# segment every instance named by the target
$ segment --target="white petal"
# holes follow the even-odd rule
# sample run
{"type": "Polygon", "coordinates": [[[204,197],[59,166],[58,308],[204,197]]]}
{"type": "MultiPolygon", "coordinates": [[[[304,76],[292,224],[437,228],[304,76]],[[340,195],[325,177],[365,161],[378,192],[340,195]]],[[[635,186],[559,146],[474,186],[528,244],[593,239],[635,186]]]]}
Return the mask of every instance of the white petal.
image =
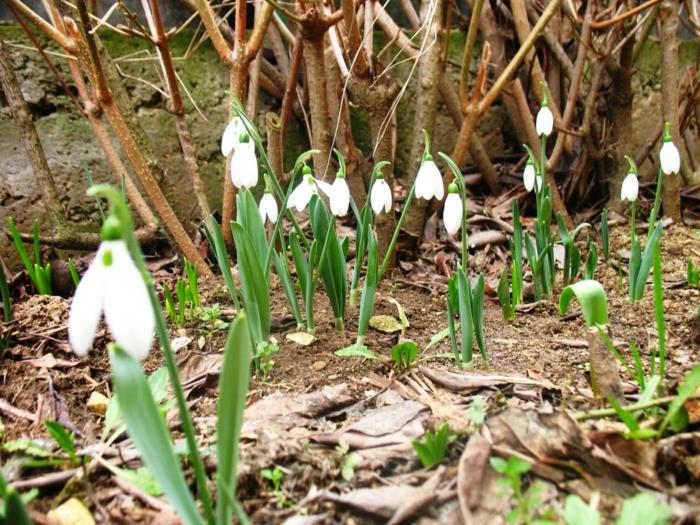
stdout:
{"type": "Polygon", "coordinates": [[[549,107],[545,107],[540,108],[536,118],[536,129],[538,136],[548,136],[552,133],[553,127],[553,115],[549,107]]]}
{"type": "Polygon", "coordinates": [[[543,182],[543,178],[541,176],[537,175],[535,178],[537,189],[538,192],[541,191],[543,182]]]}
{"type": "Polygon", "coordinates": [[[222,137],[221,146],[221,151],[223,155],[227,157],[238,143],[240,132],[240,122],[238,117],[233,117],[225,129],[222,137]]]}
{"type": "Polygon", "coordinates": [[[124,350],[137,360],[141,360],[146,357],[152,345],[155,325],[155,320],[146,286],[127,249],[126,244],[122,241],[110,241],[113,257],[112,265],[106,271],[104,312],[107,324],[116,343],[124,350]]]}
{"type": "Polygon", "coordinates": [[[429,172],[425,168],[426,163],[422,163],[422,164],[416,177],[415,186],[415,193],[416,197],[421,198],[428,200],[432,197],[432,191],[429,172]]]}
{"type": "Polygon", "coordinates": [[[373,185],[370,197],[370,203],[374,213],[377,215],[381,214],[383,211],[387,213],[391,210],[392,204],[392,196],[390,188],[384,179],[377,179],[373,185]]]}
{"type": "Polygon", "coordinates": [[[447,232],[452,235],[456,234],[459,230],[461,226],[462,216],[462,200],[457,193],[449,193],[445,201],[443,216],[444,225],[447,232]]]}
{"type": "Polygon", "coordinates": [[[72,301],[68,323],[68,334],[71,347],[76,355],[81,357],[85,355],[93,343],[99,321],[102,313],[104,300],[104,268],[102,262],[106,243],[102,243],[92,263],[81,279],[72,301]]]}
{"type": "Polygon", "coordinates": [[[323,180],[318,179],[314,179],[316,184],[321,190],[329,199],[332,197],[333,189],[333,185],[328,183],[323,180]]]}
{"type": "Polygon", "coordinates": [[[306,180],[302,180],[298,186],[293,190],[287,204],[288,208],[295,207],[300,212],[304,210],[308,204],[313,194],[312,186],[308,184],[306,180]]]}
{"type": "Polygon", "coordinates": [[[676,146],[671,142],[665,142],[662,147],[660,153],[660,161],[662,170],[665,175],[675,174],[680,171],[680,155],[676,146]]]}
{"type": "Polygon", "coordinates": [[[333,193],[330,197],[330,208],[333,215],[340,217],[347,215],[349,208],[350,196],[349,188],[344,178],[336,178],[331,188],[333,193]]]}
{"type": "Polygon", "coordinates": [[[233,154],[231,161],[231,169],[232,181],[236,187],[241,188],[249,189],[257,185],[258,179],[258,167],[257,160],[255,156],[255,145],[251,142],[238,144],[233,154]]]}
{"type": "Polygon", "coordinates": [[[621,200],[625,201],[636,201],[638,194],[638,179],[634,173],[628,173],[623,182],[621,188],[621,200]]]}
{"type": "Polygon", "coordinates": [[[268,218],[273,225],[276,222],[278,213],[278,208],[277,203],[273,196],[269,193],[265,193],[261,199],[259,205],[259,209],[263,224],[268,218]]]}
{"type": "Polygon", "coordinates": [[[534,187],[535,183],[535,170],[533,164],[526,164],[523,174],[523,181],[525,189],[530,193],[534,187]]]}

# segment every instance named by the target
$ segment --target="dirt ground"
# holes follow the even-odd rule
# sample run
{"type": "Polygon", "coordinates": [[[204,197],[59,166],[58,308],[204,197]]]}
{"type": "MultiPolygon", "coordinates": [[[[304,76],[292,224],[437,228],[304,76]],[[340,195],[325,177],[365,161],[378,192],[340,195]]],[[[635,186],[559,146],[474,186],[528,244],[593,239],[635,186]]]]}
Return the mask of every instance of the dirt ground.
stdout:
{"type": "MultiPolygon", "coordinates": [[[[697,421],[682,434],[656,442],[623,441],[618,435],[624,428],[613,418],[578,422],[573,415],[602,406],[590,389],[586,329],[576,305],[566,317],[558,315],[558,287],[553,300],[523,305],[512,322],[504,321],[494,292],[501,263],[485,249],[471,255],[472,273],[477,265],[486,270],[485,332],[489,366],[477,355],[472,373],[456,370],[447,338],[420,353],[416,367],[400,376],[385,362],[336,356],[334,352],[355,342],[356,311],[350,311],[345,332],[335,332],[330,304],[322,293],[318,295],[316,340],[308,346],[297,345],[285,337],[296,330],[279,285],[273,291],[273,335],[280,347],[268,377],[253,377],[244,427],[238,496],[254,523],[400,523],[460,523],[467,504],[478,523],[499,523],[512,501],[501,496],[489,466],[464,463],[477,437],[491,441],[486,456],[519,454],[535,464],[526,484],[540,478],[546,485],[542,505],[560,513],[566,493],[601,494],[600,508],[609,523],[619,512],[622,499],[646,489],[673,509],[673,523],[693,523],[700,518],[700,438],[697,421]],[[409,441],[447,420],[456,435],[440,468],[423,469],[409,441]],[[340,477],[345,453],[336,451],[341,442],[362,456],[349,482],[340,477]],[[486,425],[478,425],[470,417],[475,395],[485,400],[486,425]],[[281,496],[261,474],[261,468],[282,469],[281,496]],[[370,425],[378,416],[383,424],[370,425]]],[[[133,469],[140,465],[124,435],[102,447],[104,417],[86,408],[94,391],[110,397],[110,370],[105,348],[109,340],[104,327],[88,357],[77,360],[65,342],[69,299],[31,295],[13,305],[14,322],[8,327],[13,342],[0,360],[0,406],[4,445],[29,437],[50,451],[52,446],[42,421],[54,418],[76,434],[76,446],[91,458],[102,456],[84,469],[63,461],[31,467],[29,450],[0,450],[5,475],[22,490],[40,489],[30,508],[37,523],[46,523],[46,512],[75,495],[82,500],[100,523],[174,523],[166,505],[105,469],[105,460],[133,469]]],[[[673,225],[663,234],[662,254],[668,356],[666,388],[672,394],[679,379],[699,360],[696,322],[700,291],[685,284],[687,258],[700,262],[700,240],[695,229],[673,225]]],[[[225,331],[199,321],[172,331],[179,344],[178,359],[203,445],[213,443],[217,380],[225,331]]],[[[402,306],[410,323],[406,336],[423,349],[446,325],[444,278],[439,261],[426,261],[435,272],[425,279],[414,279],[399,269],[381,284],[374,313],[398,317],[393,298],[402,306]]],[[[635,341],[647,366],[657,342],[650,283],[642,302],[631,306],[627,298],[624,264],[617,264],[617,253],[624,248],[628,233],[623,227],[612,229],[612,264],[600,263],[596,274],[608,293],[611,335],[619,352],[630,360],[629,342],[635,341]]],[[[387,358],[399,336],[370,330],[365,343],[375,352],[387,358]]],[[[220,303],[224,321],[232,315],[223,288],[205,288],[203,304],[220,303]]],[[[143,366],[150,374],[163,364],[158,351],[153,351],[143,366]]],[[[633,401],[639,394],[633,379],[625,374],[625,391],[633,401]]],[[[176,443],[181,440],[173,410],[168,416],[176,443]]],[[[207,464],[213,468],[217,459],[209,454],[207,464]]],[[[51,459],[62,458],[54,449],[51,459]]]]}

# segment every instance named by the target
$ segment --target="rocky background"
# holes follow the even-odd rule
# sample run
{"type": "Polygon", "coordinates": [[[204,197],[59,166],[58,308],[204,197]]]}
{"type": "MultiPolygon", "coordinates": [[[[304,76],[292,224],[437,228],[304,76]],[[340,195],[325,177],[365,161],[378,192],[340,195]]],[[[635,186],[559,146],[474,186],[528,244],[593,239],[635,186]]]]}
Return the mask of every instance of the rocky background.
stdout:
{"type": "MultiPolygon", "coordinates": [[[[118,183],[109,168],[87,122],[76,109],[18,25],[0,22],[0,36],[10,45],[13,62],[22,86],[22,91],[34,115],[36,126],[70,221],[86,229],[98,229],[98,217],[95,202],[84,195],[88,184],[83,170],[89,170],[95,182],[118,183]]],[[[149,83],[159,85],[159,72],[153,51],[145,43],[104,31],[100,34],[109,53],[115,59],[140,120],[151,140],[164,168],[163,189],[186,225],[194,227],[195,201],[183,163],[172,116],[168,113],[163,95],[149,83]]],[[[188,98],[188,124],[195,143],[201,176],[205,182],[209,199],[215,210],[220,207],[224,161],[219,150],[219,139],[227,121],[228,107],[228,75],[207,41],[192,51],[198,39],[193,30],[185,29],[172,40],[171,47],[178,73],[196,106],[188,98]]],[[[50,234],[51,224],[46,223],[39,191],[15,126],[0,93],[0,150],[4,156],[0,168],[0,224],[5,225],[11,216],[22,231],[30,231],[33,220],[39,220],[41,233],[50,234]]],[[[658,45],[650,40],[636,78],[635,129],[629,131],[640,146],[648,137],[648,130],[656,125],[660,108],[658,68],[659,52],[658,45]]],[[[496,157],[520,151],[504,113],[497,105],[480,121],[479,133],[490,155],[496,157]]],[[[398,111],[397,177],[404,176],[411,144],[413,111],[410,85],[398,111]]],[[[309,147],[302,123],[293,119],[285,145],[285,163],[290,167],[298,153],[309,147]]],[[[441,107],[434,144],[436,149],[450,152],[458,130],[441,107]]],[[[368,156],[372,148],[365,116],[352,107],[353,129],[357,144],[368,156]]],[[[0,252],[13,270],[19,268],[11,243],[3,234],[0,238],[0,252]]],[[[278,111],[280,102],[262,93],[257,118],[261,124],[267,111],[278,111]]],[[[686,41],[681,48],[681,64],[692,62],[697,55],[697,45],[686,41]]],[[[454,32],[449,52],[458,64],[464,36],[454,32]]],[[[70,79],[64,59],[60,56],[50,56],[66,80],[70,79]]],[[[395,72],[396,78],[406,78],[409,67],[405,65],[395,72]]],[[[385,44],[379,35],[375,40],[379,49],[385,44]]],[[[169,25],[179,19],[170,13],[169,25]]],[[[39,35],[40,40],[51,51],[51,46],[39,35]]],[[[0,5],[0,18],[7,14],[0,5]]]]}

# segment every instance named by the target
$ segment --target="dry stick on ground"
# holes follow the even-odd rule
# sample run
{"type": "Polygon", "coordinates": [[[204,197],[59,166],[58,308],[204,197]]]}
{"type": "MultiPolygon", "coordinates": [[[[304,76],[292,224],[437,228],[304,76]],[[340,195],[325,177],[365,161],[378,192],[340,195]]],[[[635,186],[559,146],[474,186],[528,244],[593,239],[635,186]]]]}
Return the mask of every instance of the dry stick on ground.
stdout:
{"type": "Polygon", "coordinates": [[[289,177],[285,174],[283,167],[283,149],[282,128],[280,118],[276,113],[268,112],[265,117],[265,121],[267,137],[267,153],[272,167],[278,175],[280,184],[285,189],[289,181],[289,177]]]}
{"type": "Polygon", "coordinates": [[[185,119],[185,109],[173,63],[168,43],[168,38],[165,33],[160,12],[158,0],[142,0],[142,5],[151,33],[151,37],[156,48],[160,65],[164,75],[176,124],[179,141],[183,152],[183,156],[199,208],[200,218],[206,222],[211,214],[211,210],[206,195],[205,189],[198,171],[195,147],[185,119]]]}
{"type": "MultiPolygon", "coordinates": [[[[269,3],[263,3],[260,15],[247,42],[246,41],[246,0],[236,0],[236,17],[233,48],[232,50],[221,32],[220,21],[207,0],[194,0],[194,4],[210,39],[220,59],[229,69],[229,82],[231,93],[243,103],[246,99],[246,92],[248,77],[248,68],[253,59],[257,56],[262,47],[265,34],[273,13],[273,8],[269,3]]],[[[235,188],[229,175],[230,171],[230,155],[226,162],[223,187],[222,225],[228,225],[235,217],[235,188]]],[[[229,250],[233,247],[233,241],[231,229],[223,226],[222,233],[229,250]]]]}
{"type": "MultiPolygon", "coordinates": [[[[671,131],[674,142],[678,145],[681,138],[680,130],[679,107],[678,31],[679,23],[678,3],[672,0],[665,0],[660,4],[659,17],[661,21],[661,49],[662,101],[662,109],[664,121],[670,123],[671,131]]],[[[663,211],[666,216],[672,218],[675,222],[680,223],[681,219],[680,193],[683,181],[680,174],[673,174],[665,177],[663,188],[663,211]]]]}

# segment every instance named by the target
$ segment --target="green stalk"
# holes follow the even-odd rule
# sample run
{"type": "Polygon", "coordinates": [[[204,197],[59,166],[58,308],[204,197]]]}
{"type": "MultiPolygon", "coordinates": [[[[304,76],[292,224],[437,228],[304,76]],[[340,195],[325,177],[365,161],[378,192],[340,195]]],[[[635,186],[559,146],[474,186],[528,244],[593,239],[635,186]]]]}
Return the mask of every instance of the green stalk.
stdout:
{"type": "Polygon", "coordinates": [[[393,254],[403,222],[404,222],[415,195],[415,180],[408,195],[398,222],[388,248],[377,276],[377,281],[380,282],[384,274],[393,254]]]}
{"type": "Polygon", "coordinates": [[[4,269],[4,264],[2,259],[0,256],[0,294],[2,297],[4,317],[4,322],[10,322],[12,318],[11,313],[11,309],[9,288],[4,269]]]}
{"type": "MultiPolygon", "coordinates": [[[[331,219],[321,251],[315,273],[313,261],[310,256],[310,268],[312,280],[311,287],[311,292],[310,302],[313,303],[316,288],[321,275],[327,252],[328,252],[327,248],[330,243],[331,234],[335,231],[335,216],[331,215],[331,219]]],[[[315,332],[315,326],[313,320],[313,315],[309,318],[307,315],[307,322],[310,334],[315,332]]],[[[342,319],[335,318],[335,324],[337,329],[342,330],[344,327],[342,319]],[[337,327],[341,325],[341,329],[337,327]]]]}
{"type": "Polygon", "coordinates": [[[647,239],[650,239],[655,227],[655,225],[660,207],[664,175],[660,167],[659,169],[654,204],[650,215],[648,228],[647,239]]]}
{"type": "Polygon", "coordinates": [[[377,285],[379,281],[378,270],[378,249],[376,235],[370,230],[367,246],[367,268],[363,290],[360,303],[356,344],[363,345],[370,318],[373,309],[377,285]]]}
{"type": "MultiPolygon", "coordinates": [[[[281,187],[275,177],[269,178],[273,181],[273,185],[276,189],[279,188],[278,198],[282,198],[281,210],[287,210],[287,204],[300,170],[294,170],[290,179],[287,192],[283,194],[281,187]]],[[[282,219],[278,217],[272,232],[269,245],[264,268],[266,278],[269,278],[269,270],[272,257],[272,253],[274,250],[274,238],[281,230],[282,219]]],[[[308,242],[302,232],[295,220],[292,224],[296,224],[295,232],[301,236],[302,242],[305,242],[305,246],[308,250],[308,242]]]]}
{"type": "Polygon", "coordinates": [[[241,310],[240,306],[240,302],[233,278],[231,272],[231,268],[229,264],[228,254],[222,237],[221,228],[213,215],[210,218],[210,224],[209,228],[204,228],[210,243],[213,247],[217,261],[228,291],[237,312],[241,310]]]}
{"type": "Polygon", "coordinates": [[[459,168],[450,157],[440,151],[438,154],[449,167],[453,174],[460,193],[460,197],[462,201],[461,232],[461,266],[464,272],[467,272],[468,260],[468,235],[466,223],[467,216],[466,195],[466,185],[462,174],[459,168]]]}
{"type": "Polygon", "coordinates": [[[101,196],[108,199],[121,224],[123,237],[146,286],[153,311],[155,315],[156,330],[180,415],[182,430],[185,435],[188,449],[188,454],[195,476],[198,492],[203,509],[206,521],[211,525],[215,523],[212,501],[207,488],[207,477],[202,458],[199,452],[195,431],[191,414],[189,410],[179,374],[176,359],[171,346],[167,327],[164,319],[160,302],[157,296],[141,250],[133,231],[133,223],[130,213],[119,192],[107,185],[98,185],[89,189],[87,194],[101,196]]]}
{"type": "Polygon", "coordinates": [[[659,374],[663,382],[665,378],[666,358],[666,328],[663,303],[662,271],[660,253],[660,242],[657,240],[654,247],[654,267],[653,272],[654,298],[655,316],[658,340],[659,374]]]}

